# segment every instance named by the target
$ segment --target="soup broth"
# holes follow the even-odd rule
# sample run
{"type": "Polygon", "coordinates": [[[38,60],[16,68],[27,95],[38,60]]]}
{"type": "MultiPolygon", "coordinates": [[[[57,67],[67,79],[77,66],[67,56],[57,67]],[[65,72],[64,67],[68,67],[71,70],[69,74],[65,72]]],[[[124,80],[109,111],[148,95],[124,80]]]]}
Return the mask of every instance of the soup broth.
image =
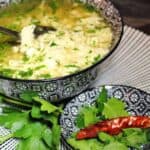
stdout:
{"type": "Polygon", "coordinates": [[[0,25],[21,32],[21,44],[11,44],[14,39],[0,33],[0,75],[8,77],[16,78],[21,79],[44,79],[53,78],[57,77],[64,76],[77,72],[86,68],[96,63],[106,55],[109,51],[111,47],[113,36],[111,25],[104,19],[102,15],[96,11],[91,7],[78,2],[70,2],[70,0],[49,0],[45,1],[37,0],[29,0],[31,1],[26,1],[20,4],[15,4],[5,9],[0,11],[0,25]],[[37,25],[50,26],[54,27],[57,31],[50,31],[39,36],[35,38],[34,31],[37,25]]]}

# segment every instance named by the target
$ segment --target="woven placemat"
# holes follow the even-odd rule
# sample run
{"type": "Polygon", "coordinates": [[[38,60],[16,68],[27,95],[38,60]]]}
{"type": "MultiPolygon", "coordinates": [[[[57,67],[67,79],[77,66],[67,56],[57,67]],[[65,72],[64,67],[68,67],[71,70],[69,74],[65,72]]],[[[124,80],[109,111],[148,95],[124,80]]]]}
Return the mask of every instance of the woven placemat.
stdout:
{"type": "Polygon", "coordinates": [[[99,74],[98,78],[93,86],[108,84],[116,84],[127,85],[135,87],[150,93],[150,36],[147,35],[137,30],[127,26],[125,26],[124,29],[124,34],[120,44],[113,54],[107,59],[103,63],[99,69],[99,74]]]}

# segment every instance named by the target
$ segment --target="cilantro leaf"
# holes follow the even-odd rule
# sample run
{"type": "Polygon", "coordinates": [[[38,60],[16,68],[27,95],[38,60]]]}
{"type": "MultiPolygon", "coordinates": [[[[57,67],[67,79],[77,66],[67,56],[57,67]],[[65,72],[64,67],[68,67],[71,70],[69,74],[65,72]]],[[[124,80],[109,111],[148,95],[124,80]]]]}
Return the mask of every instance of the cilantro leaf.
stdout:
{"type": "Polygon", "coordinates": [[[52,135],[52,131],[49,129],[45,129],[45,131],[43,133],[43,137],[42,137],[44,141],[48,146],[50,148],[52,148],[52,137],[53,139],[52,135]]]}
{"type": "Polygon", "coordinates": [[[34,118],[38,118],[36,119],[43,117],[41,115],[40,108],[37,106],[33,106],[31,112],[31,116],[34,118]]]}
{"type": "Polygon", "coordinates": [[[25,91],[19,95],[22,100],[26,102],[32,103],[32,101],[33,97],[34,97],[38,96],[37,92],[31,91],[25,91]]]}
{"type": "Polygon", "coordinates": [[[22,129],[22,128],[25,124],[26,123],[22,120],[19,121],[15,122],[14,122],[11,127],[11,131],[14,132],[20,129],[22,129]]]}
{"type": "Polygon", "coordinates": [[[53,148],[54,146],[57,150],[59,146],[59,142],[61,137],[61,129],[59,125],[58,124],[54,124],[52,128],[52,135],[53,139],[52,137],[53,148]]]}
{"type": "Polygon", "coordinates": [[[101,91],[97,100],[97,104],[99,102],[103,102],[103,103],[107,102],[108,97],[106,88],[104,87],[102,87],[101,91]]]}
{"type": "Polygon", "coordinates": [[[23,124],[27,124],[28,122],[29,116],[29,112],[24,112],[26,113],[10,113],[2,115],[0,115],[0,125],[1,125],[9,129],[13,128],[14,125],[18,122],[23,125],[23,124]]]}
{"type": "Polygon", "coordinates": [[[103,142],[107,144],[108,143],[114,142],[115,140],[116,139],[112,136],[106,133],[102,132],[101,131],[98,135],[98,138],[103,142]]]}
{"type": "Polygon", "coordinates": [[[135,132],[139,134],[144,131],[141,130],[143,129],[138,128],[130,128],[126,129],[123,129],[123,134],[127,136],[133,134],[131,133],[135,132]]]}
{"type": "Polygon", "coordinates": [[[46,125],[43,124],[39,122],[32,122],[28,123],[26,126],[25,125],[23,129],[19,130],[14,133],[14,137],[24,138],[24,140],[21,140],[21,141],[18,146],[17,149],[20,150],[24,150],[25,148],[29,150],[35,149],[35,148],[39,150],[39,149],[44,150],[48,149],[47,148],[44,144],[42,140],[41,140],[43,133],[46,128],[46,125]],[[31,141],[29,140],[33,140],[33,142],[31,141]]]}
{"type": "Polygon", "coordinates": [[[150,129],[147,129],[146,132],[148,141],[150,141],[150,129]]]}
{"type": "Polygon", "coordinates": [[[101,91],[96,101],[96,105],[98,109],[99,113],[100,116],[104,108],[104,103],[106,103],[108,98],[107,91],[105,88],[106,87],[102,87],[101,91]]]}
{"type": "Polygon", "coordinates": [[[46,125],[43,124],[39,122],[30,122],[25,126],[23,126],[25,127],[21,129],[15,132],[14,131],[14,136],[17,137],[21,137],[26,138],[31,136],[34,137],[32,136],[37,137],[42,137],[42,135],[45,129],[46,129],[46,125]],[[26,136],[23,135],[26,134],[26,136]],[[26,133],[27,132],[29,133],[26,133]]]}
{"type": "Polygon", "coordinates": [[[96,139],[81,140],[77,140],[74,138],[70,138],[72,139],[68,139],[67,142],[76,149],[81,150],[103,150],[103,144],[101,143],[96,139]]]}
{"type": "MultiPolygon", "coordinates": [[[[0,125],[12,130],[11,131],[12,133],[8,135],[1,137],[0,135],[0,144],[4,143],[7,140],[11,138],[16,138],[20,139],[19,145],[17,146],[17,150],[26,150],[26,149],[30,150],[34,149],[43,150],[49,150],[53,149],[54,150],[58,150],[59,142],[60,144],[61,131],[60,127],[58,123],[58,116],[61,111],[61,109],[47,102],[47,101],[36,96],[32,93],[27,92],[22,95],[22,99],[23,98],[30,101],[32,100],[32,104],[29,105],[32,107],[28,107],[28,110],[26,110],[18,112],[12,110],[11,112],[3,114],[0,114],[0,125]],[[47,121],[51,122],[47,126],[47,121]]],[[[12,102],[10,98],[8,102],[12,102]]],[[[10,107],[11,109],[11,104],[10,107]]]]}
{"type": "Polygon", "coordinates": [[[116,142],[111,142],[111,143],[105,146],[103,150],[128,150],[128,147],[121,143],[114,141],[116,142]]]}
{"type": "Polygon", "coordinates": [[[148,142],[147,140],[147,136],[146,132],[141,129],[137,128],[128,128],[130,129],[125,129],[123,130],[124,138],[123,137],[121,142],[128,146],[137,148],[139,149],[142,144],[146,144],[148,142]]]}
{"type": "Polygon", "coordinates": [[[79,113],[76,119],[76,126],[79,128],[84,128],[85,127],[84,122],[84,115],[80,113],[79,113]]]}
{"type": "Polygon", "coordinates": [[[18,146],[17,146],[16,150],[48,150],[48,149],[45,145],[44,143],[40,138],[36,137],[32,137],[28,138],[24,140],[22,140],[20,141],[18,146]]]}
{"type": "Polygon", "coordinates": [[[115,98],[110,98],[112,99],[109,99],[107,103],[104,103],[104,109],[102,113],[105,117],[106,119],[110,119],[119,117],[124,116],[129,116],[128,112],[125,110],[125,103],[115,98]]]}
{"type": "Polygon", "coordinates": [[[41,104],[40,110],[43,111],[45,111],[50,114],[51,113],[55,112],[56,111],[61,111],[59,108],[51,104],[45,100],[38,97],[34,97],[33,99],[34,101],[39,103],[40,104],[41,104]]]}
{"type": "Polygon", "coordinates": [[[82,128],[94,123],[96,123],[98,120],[97,114],[97,110],[96,107],[92,106],[94,107],[84,106],[86,107],[83,107],[81,111],[77,117],[76,122],[77,127],[82,128]]]}
{"type": "Polygon", "coordinates": [[[32,136],[32,127],[31,129],[30,124],[27,124],[27,125],[23,127],[19,130],[17,130],[17,131],[13,133],[14,137],[18,138],[22,138],[25,139],[31,136],[32,136]]]}
{"type": "Polygon", "coordinates": [[[52,127],[52,137],[56,137],[52,139],[53,144],[56,146],[58,145],[58,140],[59,142],[61,135],[60,137],[61,131],[61,129],[59,125],[58,124],[58,119],[53,115],[50,119],[51,123],[53,124],[52,127]]]}

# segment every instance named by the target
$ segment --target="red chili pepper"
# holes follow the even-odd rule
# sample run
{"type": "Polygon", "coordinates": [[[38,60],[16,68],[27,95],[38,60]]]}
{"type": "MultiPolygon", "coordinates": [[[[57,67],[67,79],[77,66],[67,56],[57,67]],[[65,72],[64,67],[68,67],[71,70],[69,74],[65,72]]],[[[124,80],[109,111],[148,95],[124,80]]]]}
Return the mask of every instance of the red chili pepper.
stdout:
{"type": "Polygon", "coordinates": [[[144,116],[132,116],[128,117],[121,117],[113,119],[103,121],[90,126],[84,129],[82,129],[77,133],[76,137],[78,140],[92,138],[97,137],[97,136],[99,132],[103,132],[107,133],[111,135],[116,135],[120,133],[123,129],[128,128],[150,128],[150,117],[144,116]]]}

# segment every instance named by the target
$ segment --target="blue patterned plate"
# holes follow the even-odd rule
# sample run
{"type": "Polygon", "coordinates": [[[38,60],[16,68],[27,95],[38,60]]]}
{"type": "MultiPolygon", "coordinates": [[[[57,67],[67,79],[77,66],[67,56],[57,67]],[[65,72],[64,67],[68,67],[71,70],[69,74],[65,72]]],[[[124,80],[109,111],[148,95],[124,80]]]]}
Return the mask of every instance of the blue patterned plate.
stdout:
{"type": "MultiPolygon", "coordinates": [[[[108,96],[111,97],[115,97],[122,100],[126,103],[126,110],[132,115],[143,115],[150,116],[150,94],[135,88],[126,86],[118,86],[114,85],[116,86],[106,86],[106,88],[108,91],[108,96]]],[[[92,105],[95,101],[98,95],[99,95],[99,91],[101,91],[101,87],[97,87],[99,88],[94,88],[83,93],[71,100],[66,106],[62,115],[61,114],[60,122],[62,129],[62,133],[63,139],[65,139],[69,137],[73,133],[80,129],[78,129],[75,124],[75,120],[81,107],[85,106],[86,105],[92,105]]],[[[65,150],[71,150],[71,147],[63,140],[63,145],[64,145],[62,149],[65,150]]],[[[150,145],[148,145],[143,147],[140,149],[149,150],[150,150],[150,145]]]]}

